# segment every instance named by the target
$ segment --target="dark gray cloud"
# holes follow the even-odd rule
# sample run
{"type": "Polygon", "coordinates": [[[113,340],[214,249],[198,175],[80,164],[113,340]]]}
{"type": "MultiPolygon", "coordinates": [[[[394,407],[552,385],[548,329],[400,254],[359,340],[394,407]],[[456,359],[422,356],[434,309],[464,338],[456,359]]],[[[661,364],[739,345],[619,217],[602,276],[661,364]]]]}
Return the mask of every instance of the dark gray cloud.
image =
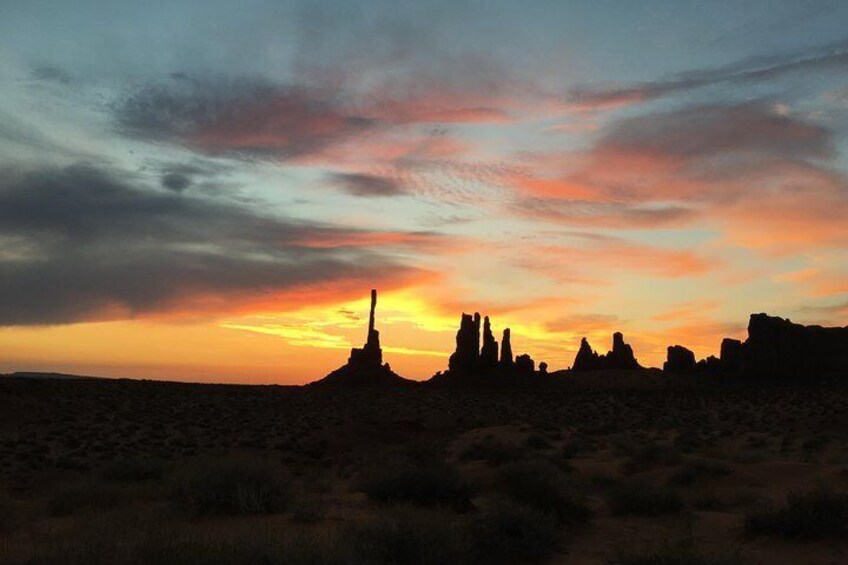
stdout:
{"type": "Polygon", "coordinates": [[[240,300],[309,285],[372,284],[375,279],[391,285],[417,272],[397,262],[381,245],[402,247],[427,243],[430,234],[417,233],[409,239],[398,233],[362,232],[328,225],[282,219],[264,215],[245,205],[141,187],[141,181],[111,171],[84,166],[34,171],[4,170],[0,184],[0,325],[57,324],[96,319],[113,319],[176,309],[211,308],[213,314],[236,310],[240,300]]]}
{"type": "Polygon", "coordinates": [[[387,177],[361,173],[334,173],[329,176],[331,182],[346,192],[355,196],[370,197],[385,197],[402,195],[406,193],[405,189],[395,180],[387,177]]]}
{"type": "Polygon", "coordinates": [[[190,186],[192,183],[191,177],[185,174],[171,172],[163,175],[161,179],[161,183],[163,187],[177,192],[181,192],[190,186]]]}
{"type": "Polygon", "coordinates": [[[848,69],[848,40],[811,50],[776,56],[752,58],[728,66],[712,69],[700,69],[676,74],[666,78],[617,87],[582,87],[574,89],[569,93],[568,98],[571,102],[581,106],[592,107],[612,106],[649,101],[706,86],[726,84],[739,84],[776,79],[792,74],[806,72],[842,70],[848,69]]]}
{"type": "Polygon", "coordinates": [[[114,107],[118,123],[130,133],[150,138],[172,140],[211,154],[245,155],[250,157],[291,158],[306,155],[365,131],[375,124],[371,119],[346,113],[336,101],[317,90],[298,87],[274,85],[260,80],[203,80],[181,77],[167,83],[146,86],[134,91],[114,107]]]}
{"type": "Polygon", "coordinates": [[[653,113],[617,121],[604,134],[595,147],[596,153],[612,152],[692,159],[732,154],[747,156],[753,154],[768,155],[774,158],[799,159],[827,159],[836,155],[832,133],[824,127],[776,112],[773,106],[760,102],[732,105],[695,105],[668,112],[653,113]]]}

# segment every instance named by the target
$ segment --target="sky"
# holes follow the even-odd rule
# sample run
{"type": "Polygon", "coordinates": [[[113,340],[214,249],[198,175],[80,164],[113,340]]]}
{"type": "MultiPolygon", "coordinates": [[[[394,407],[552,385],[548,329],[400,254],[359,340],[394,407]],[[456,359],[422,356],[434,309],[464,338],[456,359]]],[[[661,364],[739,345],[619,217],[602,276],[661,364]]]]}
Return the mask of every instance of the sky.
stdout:
{"type": "Polygon", "coordinates": [[[0,372],[32,370],[185,381],[298,384],[318,378],[342,364],[365,339],[370,288],[380,289],[377,317],[385,358],[397,373],[421,380],[446,367],[462,311],[488,314],[497,337],[510,326],[513,348],[559,369],[570,366],[583,335],[602,353],[610,347],[612,331],[622,331],[643,365],[661,366],[668,345],[683,344],[701,357],[717,353],[722,337],[745,338],[748,314],[762,311],[804,323],[848,325],[848,3],[836,1],[427,1],[91,1],[3,0],[0,4],[0,372]]]}

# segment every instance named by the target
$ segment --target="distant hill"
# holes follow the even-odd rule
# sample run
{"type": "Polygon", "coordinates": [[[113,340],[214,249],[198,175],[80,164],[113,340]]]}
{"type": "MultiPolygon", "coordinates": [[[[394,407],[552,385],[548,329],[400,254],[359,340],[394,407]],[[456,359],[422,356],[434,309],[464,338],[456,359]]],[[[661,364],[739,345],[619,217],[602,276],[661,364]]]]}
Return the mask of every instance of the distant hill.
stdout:
{"type": "Polygon", "coordinates": [[[106,377],[101,377],[81,375],[70,374],[50,372],[32,372],[21,371],[0,375],[0,376],[5,377],[35,379],[75,380],[102,380],[106,377]]]}

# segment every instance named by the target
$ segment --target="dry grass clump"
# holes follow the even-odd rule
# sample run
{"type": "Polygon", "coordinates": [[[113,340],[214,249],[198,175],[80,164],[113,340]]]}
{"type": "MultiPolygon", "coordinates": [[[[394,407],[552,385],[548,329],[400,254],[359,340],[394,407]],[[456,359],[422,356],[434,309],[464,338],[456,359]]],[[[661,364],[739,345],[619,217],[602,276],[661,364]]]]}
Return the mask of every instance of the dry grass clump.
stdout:
{"type": "Polygon", "coordinates": [[[459,511],[468,511],[471,507],[471,487],[454,468],[444,463],[431,462],[421,465],[406,463],[369,471],[361,478],[360,489],[373,501],[389,504],[406,503],[426,507],[441,506],[450,507],[459,511]]]}
{"type": "Polygon", "coordinates": [[[555,551],[560,541],[561,529],[552,515],[507,499],[497,499],[475,516],[470,529],[471,555],[476,562],[485,563],[507,563],[536,562],[540,561],[555,551]]]}
{"type": "Polygon", "coordinates": [[[498,491],[518,503],[551,516],[559,523],[569,525],[579,525],[589,523],[592,514],[586,502],[585,496],[573,485],[557,466],[545,460],[537,460],[506,465],[499,470],[496,480],[498,491]]]}
{"type": "Polygon", "coordinates": [[[746,516],[745,529],[749,535],[770,535],[793,539],[812,540],[830,538],[839,538],[848,534],[848,494],[834,491],[824,487],[819,487],[813,490],[790,494],[785,505],[780,508],[754,512],[746,516]]]}
{"type": "Polygon", "coordinates": [[[220,460],[199,461],[177,471],[173,483],[171,495],[173,501],[195,516],[218,514],[225,515],[265,514],[278,512],[286,509],[291,497],[287,474],[279,464],[257,459],[241,458],[220,460]]]}
{"type": "Polygon", "coordinates": [[[655,516],[679,513],[683,508],[683,502],[680,496],[675,491],[640,481],[629,481],[616,484],[610,489],[607,495],[607,503],[613,515],[626,515],[655,516]]]}

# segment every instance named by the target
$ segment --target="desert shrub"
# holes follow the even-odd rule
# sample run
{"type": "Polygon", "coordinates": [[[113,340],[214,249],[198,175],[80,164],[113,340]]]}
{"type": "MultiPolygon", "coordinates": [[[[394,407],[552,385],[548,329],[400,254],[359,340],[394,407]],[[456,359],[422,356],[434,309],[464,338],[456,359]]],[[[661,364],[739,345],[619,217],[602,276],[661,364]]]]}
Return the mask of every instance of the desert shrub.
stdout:
{"type": "Polygon", "coordinates": [[[465,511],[471,509],[471,489],[455,469],[445,464],[431,463],[422,466],[401,465],[371,471],[362,478],[359,488],[372,500],[383,503],[409,503],[421,506],[448,506],[460,511],[465,511]]]}
{"type": "Polygon", "coordinates": [[[485,437],[480,440],[476,441],[468,446],[460,455],[460,459],[467,461],[484,461],[495,466],[508,462],[518,460],[523,454],[523,450],[515,446],[508,445],[492,437],[485,437]]]}
{"type": "Polygon", "coordinates": [[[534,562],[540,561],[554,551],[558,546],[560,534],[558,525],[551,515],[509,500],[497,500],[475,517],[470,528],[471,553],[475,560],[484,563],[499,563],[534,562]]]}
{"type": "Polygon", "coordinates": [[[802,443],[801,448],[805,451],[809,452],[822,450],[830,441],[830,437],[826,435],[819,435],[809,438],[802,443]]]}
{"type": "Polygon", "coordinates": [[[654,486],[643,482],[634,481],[620,483],[612,487],[607,494],[607,503],[612,513],[616,515],[631,515],[654,516],[678,513],[683,509],[683,503],[681,497],[674,491],[664,488],[654,486]]]}
{"type": "Polygon", "coordinates": [[[46,543],[39,543],[31,549],[25,565],[111,565],[117,563],[124,565],[207,565],[211,563],[218,565],[337,565],[354,562],[348,557],[347,548],[334,539],[323,539],[316,536],[289,538],[262,533],[251,535],[189,535],[177,533],[157,533],[144,535],[140,540],[129,532],[108,532],[106,536],[87,535],[83,537],[54,539],[46,543]]]}
{"type": "Polygon", "coordinates": [[[161,478],[164,472],[164,467],[162,463],[158,461],[149,459],[142,459],[120,458],[112,461],[103,467],[102,474],[105,479],[121,482],[137,482],[149,480],[155,480],[161,478]]]}
{"type": "Polygon", "coordinates": [[[175,478],[172,493],[172,500],[196,516],[216,514],[230,515],[274,513],[285,509],[290,499],[290,490],[283,469],[278,465],[264,461],[248,459],[198,462],[179,471],[175,478]]]}
{"type": "Polygon", "coordinates": [[[561,452],[564,459],[570,459],[580,454],[594,451],[598,448],[593,441],[583,435],[573,434],[562,446],[561,452]]]}
{"type": "Polygon", "coordinates": [[[555,465],[543,460],[509,464],[502,467],[497,477],[497,486],[500,492],[516,502],[552,516],[561,523],[574,525],[587,523],[591,517],[591,512],[586,503],[585,497],[569,484],[562,472],[555,465]]]}
{"type": "Polygon", "coordinates": [[[597,472],[592,474],[588,477],[590,484],[596,487],[604,489],[611,487],[618,483],[621,480],[617,477],[603,472],[597,472]]]}
{"type": "Polygon", "coordinates": [[[685,464],[669,478],[668,484],[672,486],[688,486],[707,478],[712,478],[729,475],[731,471],[730,467],[724,463],[702,459],[689,462],[685,464]]]}
{"type": "Polygon", "coordinates": [[[543,450],[552,448],[553,446],[551,442],[548,438],[541,434],[537,433],[534,433],[527,436],[524,442],[525,446],[531,449],[538,450],[543,450]]]}
{"type": "Polygon", "coordinates": [[[18,504],[15,500],[0,488],[0,533],[10,532],[17,526],[20,518],[18,504]]]}
{"type": "Polygon", "coordinates": [[[708,490],[704,490],[695,494],[692,499],[691,503],[693,510],[704,511],[722,511],[728,509],[729,504],[713,492],[708,490]]]}
{"type": "Polygon", "coordinates": [[[119,503],[119,493],[113,488],[91,482],[79,482],[67,485],[51,495],[47,502],[47,509],[50,516],[59,517],[69,516],[84,510],[115,508],[119,503]]]}
{"type": "Polygon", "coordinates": [[[325,501],[321,497],[316,495],[306,496],[301,495],[296,500],[292,507],[292,519],[298,523],[314,523],[319,522],[325,517],[327,509],[325,501]]]}
{"type": "Polygon", "coordinates": [[[654,549],[631,552],[620,552],[606,561],[610,565],[740,565],[744,562],[738,555],[699,554],[690,549],[683,547],[665,547],[658,549],[654,549]]]}
{"type": "MultiPolygon", "coordinates": [[[[304,534],[295,534],[278,529],[261,528],[211,534],[172,528],[144,528],[143,532],[128,530],[108,524],[90,525],[82,531],[66,532],[33,543],[22,563],[29,565],[165,565],[343,565],[359,564],[382,565],[401,563],[427,565],[464,563],[467,552],[463,539],[451,525],[435,516],[422,516],[417,513],[405,512],[343,527],[304,534]]],[[[0,562],[17,563],[6,559],[0,544],[0,562]]]]}
{"type": "Polygon", "coordinates": [[[630,458],[625,464],[625,470],[629,473],[636,473],[656,466],[677,464],[681,458],[680,452],[674,447],[673,447],[653,443],[630,450],[630,458]]]}
{"type": "Polygon", "coordinates": [[[403,563],[417,565],[460,563],[465,561],[463,553],[464,549],[458,530],[439,516],[433,516],[413,510],[403,510],[394,514],[352,526],[343,530],[341,538],[350,551],[349,563],[365,563],[375,565],[403,563]]]}
{"type": "Polygon", "coordinates": [[[848,494],[835,492],[824,487],[820,487],[810,491],[790,494],[784,507],[777,509],[754,512],[746,516],[745,527],[746,532],[751,535],[771,535],[794,539],[811,540],[843,536],[848,530],[848,494]]]}
{"type": "Polygon", "coordinates": [[[705,443],[700,436],[699,433],[691,429],[685,429],[676,436],[674,440],[674,447],[685,453],[690,453],[703,447],[705,443]]]}

